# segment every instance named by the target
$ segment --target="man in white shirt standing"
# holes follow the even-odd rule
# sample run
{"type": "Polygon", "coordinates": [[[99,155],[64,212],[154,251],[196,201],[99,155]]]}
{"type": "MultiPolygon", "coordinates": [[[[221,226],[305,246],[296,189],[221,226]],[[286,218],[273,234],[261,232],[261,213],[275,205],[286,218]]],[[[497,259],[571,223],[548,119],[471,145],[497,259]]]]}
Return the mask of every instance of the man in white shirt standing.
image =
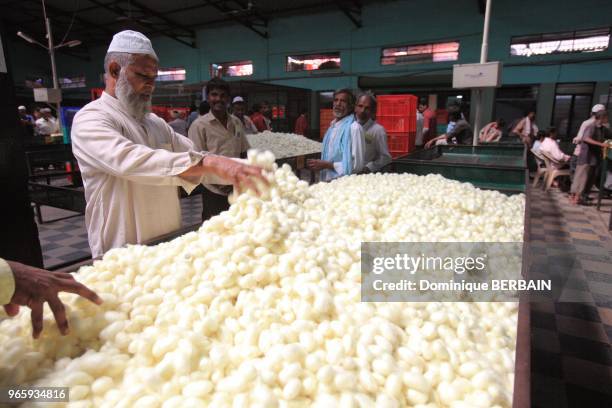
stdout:
{"type": "Polygon", "coordinates": [[[176,186],[182,186],[188,193],[202,182],[221,184],[232,184],[239,189],[245,185],[256,190],[254,177],[266,183],[260,168],[245,165],[234,160],[196,150],[191,140],[175,133],[163,119],[149,112],[158,68],[158,59],[148,38],[138,32],[127,30],[115,35],[108,49],[104,62],[106,87],[101,97],[85,106],[74,118],[72,129],[72,148],[80,167],[84,185],[86,202],[85,222],[93,258],[99,257],[111,248],[140,243],[177,230],[181,227],[181,210],[176,186]]]}
{"type": "Polygon", "coordinates": [[[387,134],[383,126],[376,122],[374,118],[376,114],[377,106],[375,95],[368,91],[359,95],[355,108],[355,116],[357,121],[362,127],[364,132],[365,146],[365,150],[364,167],[362,173],[374,173],[379,171],[385,166],[391,162],[391,156],[388,149],[387,140],[387,134]]]}
{"type": "Polygon", "coordinates": [[[531,146],[539,129],[535,122],[536,113],[534,110],[530,110],[517,124],[511,132],[515,134],[521,139],[521,141],[529,147],[531,146]]]}
{"type": "Polygon", "coordinates": [[[321,172],[320,181],[329,181],[342,176],[359,173],[363,169],[364,163],[364,157],[365,141],[363,129],[359,123],[355,121],[354,109],[355,97],[349,89],[340,89],[333,93],[333,113],[335,118],[332,122],[323,139],[323,149],[321,159],[308,159],[307,164],[309,168],[321,172]]]}
{"type": "Polygon", "coordinates": [[[52,116],[50,108],[44,108],[40,110],[42,117],[36,120],[35,126],[36,124],[37,133],[42,136],[48,136],[59,131],[59,127],[57,119],[52,116]]]}

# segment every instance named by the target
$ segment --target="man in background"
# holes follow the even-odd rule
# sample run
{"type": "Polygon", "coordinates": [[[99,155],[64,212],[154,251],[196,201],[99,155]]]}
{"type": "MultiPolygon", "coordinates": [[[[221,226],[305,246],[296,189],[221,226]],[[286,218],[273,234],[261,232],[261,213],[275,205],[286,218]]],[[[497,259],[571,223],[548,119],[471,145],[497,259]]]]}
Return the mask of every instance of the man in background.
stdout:
{"type": "Polygon", "coordinates": [[[436,115],[429,107],[427,98],[421,98],[418,105],[417,110],[422,116],[422,127],[417,130],[416,141],[416,146],[421,146],[425,143],[436,136],[436,115]]]}
{"type": "Polygon", "coordinates": [[[329,181],[342,176],[360,173],[363,168],[365,156],[365,142],[363,129],[359,123],[355,121],[354,109],[355,103],[355,97],[349,89],[340,89],[333,93],[333,109],[334,119],[324,137],[322,145],[322,155],[320,160],[314,159],[307,160],[307,164],[310,169],[320,172],[320,181],[329,181]]]}
{"type": "Polygon", "coordinates": [[[268,124],[269,123],[268,119],[264,116],[264,112],[266,108],[264,104],[256,103],[253,107],[254,112],[250,117],[256,128],[258,132],[262,132],[267,130],[271,130],[268,124]]]}
{"type": "Polygon", "coordinates": [[[539,129],[535,122],[536,114],[535,110],[529,110],[526,114],[518,123],[514,128],[511,133],[519,137],[523,143],[529,147],[531,146],[539,129]]]}
{"type": "Polygon", "coordinates": [[[505,125],[504,119],[500,118],[495,121],[491,122],[484,126],[479,135],[479,141],[482,143],[493,143],[498,142],[501,138],[503,134],[503,129],[505,125]]]}
{"type": "Polygon", "coordinates": [[[379,171],[385,166],[391,162],[391,156],[388,149],[387,142],[387,134],[383,126],[375,121],[377,102],[376,97],[369,91],[359,95],[355,108],[355,116],[357,121],[362,127],[364,132],[365,146],[365,152],[364,167],[362,173],[374,173],[379,171]]]}
{"type": "Polygon", "coordinates": [[[52,116],[50,108],[42,108],[40,111],[42,116],[36,121],[36,125],[37,133],[42,136],[48,136],[54,133],[59,132],[59,126],[58,122],[56,118],[52,116]]]}
{"type": "Polygon", "coordinates": [[[449,114],[449,123],[454,121],[455,125],[451,131],[447,133],[430,140],[430,141],[425,144],[425,148],[429,148],[434,145],[441,144],[459,144],[468,145],[472,143],[472,135],[473,137],[472,129],[468,122],[463,118],[460,112],[455,111],[449,114]]]}
{"type": "Polygon", "coordinates": [[[31,138],[34,136],[34,132],[35,122],[33,116],[28,114],[26,107],[22,105],[18,107],[18,111],[20,122],[22,127],[26,133],[27,137],[31,138]]]}
{"type": "MultiPolygon", "coordinates": [[[[194,121],[188,132],[188,136],[194,144],[198,150],[204,150],[219,155],[232,158],[246,157],[246,152],[249,146],[242,123],[236,116],[228,113],[228,106],[230,95],[230,88],[227,82],[219,78],[214,78],[207,83],[207,100],[210,106],[210,112],[194,121]]],[[[205,184],[203,195],[203,211],[202,216],[204,221],[224,211],[229,208],[228,197],[233,187],[215,184],[205,184]]]]}
{"type": "Polygon", "coordinates": [[[246,113],[246,104],[244,100],[241,96],[236,96],[232,101],[232,114],[237,117],[241,121],[244,128],[245,134],[253,134],[258,132],[257,128],[249,117],[246,113]]]}
{"type": "Polygon", "coordinates": [[[172,119],[168,124],[175,132],[183,136],[187,136],[187,123],[181,116],[180,112],[176,110],[172,110],[170,114],[172,119]]]}
{"type": "Polygon", "coordinates": [[[300,113],[297,119],[296,120],[294,133],[297,134],[304,136],[307,136],[308,128],[308,121],[306,115],[307,110],[305,108],[301,108],[299,112],[300,113]]]}

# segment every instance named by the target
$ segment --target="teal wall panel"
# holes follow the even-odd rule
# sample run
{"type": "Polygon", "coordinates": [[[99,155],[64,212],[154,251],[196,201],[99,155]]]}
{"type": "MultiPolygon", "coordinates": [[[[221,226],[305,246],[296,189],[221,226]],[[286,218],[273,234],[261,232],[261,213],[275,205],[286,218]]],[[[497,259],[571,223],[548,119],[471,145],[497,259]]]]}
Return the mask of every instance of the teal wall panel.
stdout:
{"type": "MultiPolygon", "coordinates": [[[[356,28],[340,10],[270,19],[269,28],[270,39],[264,39],[243,26],[236,24],[218,27],[204,27],[197,30],[197,48],[191,48],[166,37],[153,37],[152,41],[161,61],[160,67],[184,66],[187,70],[187,84],[209,80],[209,67],[211,63],[251,59],[254,64],[254,73],[251,77],[235,78],[269,82],[320,90],[334,89],[345,86],[357,87],[358,76],[378,76],[403,75],[432,71],[450,71],[453,63],[437,63],[383,67],[380,63],[381,47],[452,40],[460,40],[460,63],[477,62],[479,58],[483,16],[478,12],[477,1],[434,0],[426,1],[401,0],[365,4],[362,12],[363,28],[356,28]],[[342,62],[340,71],[331,75],[309,72],[285,72],[286,55],[337,50],[341,53],[342,62]]],[[[611,26],[612,2],[608,0],[584,0],[579,2],[551,0],[520,2],[508,0],[497,0],[493,2],[489,50],[489,60],[501,60],[504,64],[503,84],[507,85],[564,82],[612,82],[612,50],[597,53],[525,58],[510,57],[509,48],[511,36],[611,26]],[[608,60],[582,62],[592,58],[608,60]]],[[[61,75],[71,76],[86,73],[89,86],[99,86],[105,46],[90,48],[91,62],[87,63],[58,54],[58,66],[61,75]]],[[[13,60],[17,81],[31,71],[44,70],[48,65],[46,52],[29,49],[13,60]]]]}

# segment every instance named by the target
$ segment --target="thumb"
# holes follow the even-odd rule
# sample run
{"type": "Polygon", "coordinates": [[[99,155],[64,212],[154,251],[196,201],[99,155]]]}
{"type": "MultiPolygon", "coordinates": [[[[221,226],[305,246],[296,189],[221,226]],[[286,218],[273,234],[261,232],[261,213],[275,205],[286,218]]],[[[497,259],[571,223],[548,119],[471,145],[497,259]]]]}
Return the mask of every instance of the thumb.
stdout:
{"type": "Polygon", "coordinates": [[[5,311],[8,316],[12,317],[16,316],[19,312],[19,305],[11,303],[10,303],[3,306],[5,311]]]}

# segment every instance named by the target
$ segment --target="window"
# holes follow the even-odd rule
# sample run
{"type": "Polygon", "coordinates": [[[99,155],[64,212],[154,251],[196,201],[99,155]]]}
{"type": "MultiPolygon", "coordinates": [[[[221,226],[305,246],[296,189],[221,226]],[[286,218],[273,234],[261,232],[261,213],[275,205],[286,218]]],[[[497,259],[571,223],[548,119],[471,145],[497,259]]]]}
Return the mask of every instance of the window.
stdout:
{"type": "Polygon", "coordinates": [[[458,60],[459,54],[459,43],[458,41],[440,43],[428,44],[412,45],[382,49],[381,65],[392,65],[413,64],[437,62],[454,61],[458,60]]]}
{"type": "Polygon", "coordinates": [[[64,89],[75,88],[79,88],[86,87],[85,75],[81,75],[83,76],[69,77],[59,78],[59,82],[60,88],[64,89]]]}
{"type": "Polygon", "coordinates": [[[591,83],[579,83],[577,84],[559,84],[556,90],[554,107],[553,112],[553,124],[557,129],[558,135],[561,139],[570,140],[575,137],[582,122],[589,117],[592,104],[592,96],[595,86],[591,83]]]}
{"type": "Polygon", "coordinates": [[[286,71],[289,72],[305,71],[324,70],[329,70],[340,69],[341,63],[340,52],[335,52],[333,53],[312,54],[304,55],[293,55],[287,57],[286,66],[286,71]]]}
{"type": "Polygon", "coordinates": [[[496,90],[494,109],[494,119],[503,118],[506,123],[506,131],[514,127],[520,119],[524,117],[525,113],[536,108],[539,88],[536,86],[505,86],[496,90]]]}
{"type": "Polygon", "coordinates": [[[162,68],[158,70],[158,74],[156,81],[162,82],[183,81],[186,79],[186,72],[185,68],[162,68]]]}
{"type": "Polygon", "coordinates": [[[598,52],[607,50],[609,45],[610,37],[610,27],[603,29],[597,29],[535,35],[513,37],[511,41],[511,56],[517,56],[548,55],[553,54],[598,52]]]}
{"type": "Polygon", "coordinates": [[[253,74],[253,64],[251,60],[241,61],[218,63],[214,63],[210,65],[210,74],[211,78],[218,77],[223,77],[228,76],[232,77],[237,76],[249,76],[253,74]]]}

